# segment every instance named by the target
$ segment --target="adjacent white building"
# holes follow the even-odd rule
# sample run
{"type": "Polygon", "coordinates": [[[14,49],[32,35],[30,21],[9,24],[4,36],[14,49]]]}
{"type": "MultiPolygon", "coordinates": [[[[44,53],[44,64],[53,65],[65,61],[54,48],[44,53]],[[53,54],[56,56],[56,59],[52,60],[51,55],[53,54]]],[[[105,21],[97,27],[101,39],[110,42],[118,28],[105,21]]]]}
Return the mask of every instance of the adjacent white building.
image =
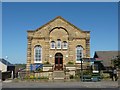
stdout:
{"type": "Polygon", "coordinates": [[[0,71],[3,72],[11,71],[11,69],[15,68],[13,67],[15,66],[6,60],[2,58],[1,60],[0,58],[0,71]]]}

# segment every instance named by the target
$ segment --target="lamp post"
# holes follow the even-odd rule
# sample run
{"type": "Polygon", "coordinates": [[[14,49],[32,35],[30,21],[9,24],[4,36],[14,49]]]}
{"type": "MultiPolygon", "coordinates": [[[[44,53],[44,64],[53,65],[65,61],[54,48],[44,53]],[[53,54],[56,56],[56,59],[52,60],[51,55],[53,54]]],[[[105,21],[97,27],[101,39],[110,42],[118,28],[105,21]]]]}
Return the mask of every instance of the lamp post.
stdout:
{"type": "Polygon", "coordinates": [[[81,81],[83,81],[83,72],[82,61],[82,55],[80,51],[80,55],[81,67],[81,81]]]}

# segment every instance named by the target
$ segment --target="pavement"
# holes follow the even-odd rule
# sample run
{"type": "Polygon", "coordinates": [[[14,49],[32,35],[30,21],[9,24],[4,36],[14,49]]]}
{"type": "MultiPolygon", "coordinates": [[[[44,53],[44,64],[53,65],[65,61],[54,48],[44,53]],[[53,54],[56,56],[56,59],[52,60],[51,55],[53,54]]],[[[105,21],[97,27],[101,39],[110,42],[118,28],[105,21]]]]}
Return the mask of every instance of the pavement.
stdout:
{"type": "Polygon", "coordinates": [[[56,82],[51,82],[53,81],[49,82],[13,82],[10,80],[2,82],[2,88],[117,88],[118,86],[118,82],[117,81],[105,80],[107,81],[103,80],[99,82],[76,82],[78,81],[71,82],[64,82],[62,81],[58,82],[60,81],[56,82]]]}

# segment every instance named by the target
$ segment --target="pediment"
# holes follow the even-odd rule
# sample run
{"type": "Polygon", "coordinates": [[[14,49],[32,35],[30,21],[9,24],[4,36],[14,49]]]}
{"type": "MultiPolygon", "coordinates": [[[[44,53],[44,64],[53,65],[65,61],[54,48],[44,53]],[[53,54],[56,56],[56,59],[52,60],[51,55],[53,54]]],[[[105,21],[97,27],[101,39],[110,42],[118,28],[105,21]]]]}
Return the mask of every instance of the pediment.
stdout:
{"type": "Polygon", "coordinates": [[[75,37],[79,36],[77,37],[82,36],[84,36],[82,37],[87,36],[85,34],[87,33],[85,32],[89,33],[89,31],[84,31],[80,29],[66,20],[60,16],[59,16],[54,19],[50,21],[44,25],[38,28],[34,31],[34,35],[35,37],[40,36],[44,37],[49,36],[50,32],[55,28],[62,28],[66,30],[69,34],[70,35],[73,37],[77,36],[75,37]]]}
{"type": "Polygon", "coordinates": [[[56,27],[63,27],[61,26],[66,27],[65,25],[73,27],[75,29],[77,29],[82,32],[86,32],[82,30],[69,22],[60,16],[57,16],[56,18],[50,21],[44,25],[36,29],[36,31],[37,31],[45,27],[50,26],[53,24],[55,28],[56,27]]]}

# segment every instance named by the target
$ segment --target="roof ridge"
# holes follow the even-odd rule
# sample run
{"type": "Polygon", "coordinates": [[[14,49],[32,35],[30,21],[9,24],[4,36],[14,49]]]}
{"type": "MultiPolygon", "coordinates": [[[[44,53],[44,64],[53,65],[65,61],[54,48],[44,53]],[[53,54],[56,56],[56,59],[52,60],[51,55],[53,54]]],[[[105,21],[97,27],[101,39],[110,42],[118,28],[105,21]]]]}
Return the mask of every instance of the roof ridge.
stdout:
{"type": "Polygon", "coordinates": [[[105,50],[101,51],[94,51],[97,52],[118,52],[120,51],[114,50],[110,50],[104,51],[105,50]]]}
{"type": "Polygon", "coordinates": [[[12,64],[7,60],[3,58],[1,60],[0,58],[0,62],[1,62],[6,65],[11,66],[9,65],[14,65],[12,64]]]}

